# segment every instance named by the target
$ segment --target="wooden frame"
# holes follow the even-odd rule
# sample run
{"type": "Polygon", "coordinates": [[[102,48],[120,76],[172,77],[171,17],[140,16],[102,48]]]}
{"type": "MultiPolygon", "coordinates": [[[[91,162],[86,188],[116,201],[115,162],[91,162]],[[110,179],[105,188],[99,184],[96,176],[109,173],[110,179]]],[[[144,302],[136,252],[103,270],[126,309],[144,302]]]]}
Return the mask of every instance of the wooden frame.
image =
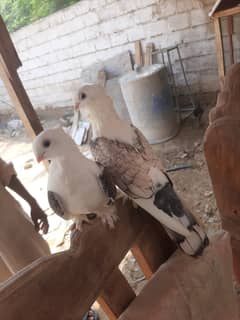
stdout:
{"type": "Polygon", "coordinates": [[[235,7],[233,8],[232,8],[220,11],[213,14],[213,18],[217,18],[231,16],[237,14],[239,14],[240,12],[240,7],[235,7]]]}
{"type": "Polygon", "coordinates": [[[218,96],[216,107],[212,109],[209,115],[209,126],[205,134],[204,143],[204,151],[213,188],[222,222],[223,228],[229,232],[231,236],[235,274],[238,281],[240,283],[240,202],[239,194],[240,186],[239,174],[240,170],[239,164],[240,150],[238,143],[240,136],[240,128],[239,105],[240,94],[239,90],[240,84],[240,64],[235,64],[228,72],[225,78],[224,86],[218,96]]]}
{"type": "Polygon", "coordinates": [[[43,130],[39,119],[34,109],[20,79],[16,70],[21,66],[21,62],[14,47],[13,43],[8,32],[3,20],[0,15],[0,76],[5,85],[11,100],[16,109],[19,116],[22,121],[25,128],[29,135],[33,138],[43,130]]]}
{"type": "Polygon", "coordinates": [[[221,1],[217,1],[217,2],[214,6],[210,14],[210,17],[213,18],[216,37],[217,56],[218,66],[218,72],[219,76],[220,86],[222,89],[223,81],[225,76],[226,70],[225,65],[224,52],[222,36],[221,19],[223,17],[227,17],[228,19],[228,31],[229,41],[230,57],[231,65],[234,64],[234,53],[232,35],[233,37],[233,16],[237,14],[240,14],[240,7],[238,6],[222,10],[217,9],[221,3],[221,1]]]}
{"type": "Polygon", "coordinates": [[[219,76],[220,84],[221,86],[225,75],[225,71],[224,56],[223,44],[222,37],[221,23],[220,18],[214,18],[214,25],[216,37],[217,56],[218,66],[218,72],[219,76]]]}
{"type": "Polygon", "coordinates": [[[86,225],[83,232],[76,235],[73,239],[70,250],[39,259],[12,277],[0,287],[0,310],[1,318],[5,320],[19,319],[30,320],[37,320],[56,319],[60,320],[71,319],[81,319],[85,313],[96,299],[111,320],[116,320],[134,299],[135,294],[118,268],[118,266],[131,247],[138,251],[136,257],[139,264],[146,266],[143,270],[147,278],[164,262],[168,259],[175,250],[175,246],[160,225],[148,214],[141,210],[135,210],[129,200],[124,206],[120,199],[116,205],[120,219],[114,230],[110,230],[97,221],[90,226],[86,225]]]}

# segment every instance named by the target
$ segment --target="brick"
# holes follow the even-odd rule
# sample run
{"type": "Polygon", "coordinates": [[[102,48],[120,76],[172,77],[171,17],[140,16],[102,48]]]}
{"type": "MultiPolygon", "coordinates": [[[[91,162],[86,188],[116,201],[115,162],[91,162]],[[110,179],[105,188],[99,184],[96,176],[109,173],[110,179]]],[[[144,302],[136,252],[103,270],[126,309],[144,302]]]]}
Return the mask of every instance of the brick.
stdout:
{"type": "Polygon", "coordinates": [[[168,31],[168,28],[166,20],[161,20],[148,24],[145,25],[144,28],[145,37],[148,38],[158,35],[162,34],[168,31]]]}
{"type": "Polygon", "coordinates": [[[83,31],[85,39],[87,40],[94,39],[98,37],[100,33],[100,32],[99,28],[100,29],[98,25],[95,25],[84,29],[83,31]]]}
{"type": "Polygon", "coordinates": [[[157,3],[156,2],[156,0],[140,0],[141,7],[145,7],[149,5],[157,3]]]}
{"type": "Polygon", "coordinates": [[[191,13],[191,22],[192,26],[195,26],[203,24],[210,22],[210,19],[207,12],[206,11],[201,9],[196,9],[198,10],[192,10],[191,13]]]}
{"type": "Polygon", "coordinates": [[[97,14],[98,13],[92,12],[90,12],[82,16],[81,17],[81,18],[83,22],[86,26],[89,26],[97,24],[100,20],[97,14]]]}
{"type": "Polygon", "coordinates": [[[205,72],[201,72],[200,78],[201,90],[203,92],[214,92],[218,91],[219,87],[219,83],[217,74],[212,72],[208,72],[204,71],[205,72]]]}
{"type": "Polygon", "coordinates": [[[88,0],[81,0],[83,1],[79,1],[75,6],[74,9],[77,15],[82,15],[88,12],[89,12],[90,8],[90,1],[88,0]]]}
{"type": "Polygon", "coordinates": [[[100,26],[101,29],[103,33],[108,34],[112,34],[113,32],[117,32],[123,30],[125,30],[134,25],[134,22],[131,14],[126,14],[128,15],[121,16],[115,19],[101,23],[100,26]]]}
{"type": "MultiPolygon", "coordinates": [[[[211,70],[215,71],[217,68],[217,62],[216,55],[214,54],[208,54],[210,55],[206,55],[199,57],[194,57],[186,59],[183,60],[184,66],[186,72],[198,72],[207,70],[211,70]]],[[[177,62],[174,68],[176,72],[181,72],[180,64],[181,63],[177,62]]]]}
{"type": "Polygon", "coordinates": [[[81,63],[83,67],[84,65],[84,69],[85,68],[94,63],[95,61],[96,63],[96,54],[95,52],[93,53],[81,56],[81,63]]]}
{"type": "Polygon", "coordinates": [[[204,55],[211,54],[216,54],[216,48],[215,39],[211,39],[213,40],[203,41],[201,41],[193,43],[186,44],[182,46],[181,47],[181,52],[182,58],[187,58],[191,57],[204,55]]]}
{"type": "Polygon", "coordinates": [[[110,38],[107,36],[103,37],[101,37],[96,40],[95,42],[95,46],[97,50],[101,50],[106,49],[111,47],[111,45],[110,38]]]}
{"type": "Polygon", "coordinates": [[[153,7],[151,6],[135,11],[133,15],[133,16],[135,23],[139,24],[147,22],[152,20],[153,16],[153,7]]]}
{"type": "Polygon", "coordinates": [[[85,36],[84,32],[74,32],[76,33],[72,33],[63,38],[62,40],[65,44],[65,48],[70,46],[74,46],[78,44],[79,43],[83,42],[85,40],[85,36]]]}
{"type": "Polygon", "coordinates": [[[126,32],[123,32],[119,33],[113,33],[111,36],[111,45],[114,46],[118,46],[128,42],[127,32],[126,34],[126,32]]]}
{"type": "Polygon", "coordinates": [[[156,2],[155,10],[155,14],[157,17],[164,18],[175,14],[176,13],[176,9],[177,5],[176,4],[177,0],[170,0],[172,1],[166,0],[160,0],[157,4],[156,2]]]}
{"type": "Polygon", "coordinates": [[[139,0],[130,1],[128,0],[119,0],[119,3],[122,9],[122,12],[125,13],[131,12],[139,8],[141,8],[142,4],[143,3],[139,0]]]}
{"type": "Polygon", "coordinates": [[[63,24],[62,25],[62,29],[60,33],[62,35],[81,30],[86,26],[85,21],[82,17],[78,17],[70,21],[63,24]]]}
{"type": "Polygon", "coordinates": [[[85,42],[84,42],[72,48],[73,55],[76,56],[82,55],[84,54],[91,53],[95,51],[95,46],[94,42],[87,41],[85,42]]]}
{"type": "Polygon", "coordinates": [[[185,0],[177,0],[177,12],[180,13],[188,11],[192,9],[193,3],[192,5],[193,1],[185,0]]]}
{"type": "Polygon", "coordinates": [[[105,0],[106,2],[106,4],[110,4],[117,1],[118,0],[105,0]]]}
{"type": "Polygon", "coordinates": [[[140,26],[139,26],[132,28],[127,31],[128,39],[130,41],[134,41],[139,40],[144,38],[144,27],[140,26]]]}
{"type": "Polygon", "coordinates": [[[99,10],[99,8],[104,7],[106,4],[106,0],[91,0],[89,1],[90,9],[90,10],[97,9],[99,10]]]}
{"type": "Polygon", "coordinates": [[[200,25],[193,28],[179,31],[177,32],[181,33],[183,42],[185,43],[194,42],[202,40],[206,40],[215,38],[215,34],[213,31],[212,24],[206,24],[204,25],[200,25]]]}
{"type": "Polygon", "coordinates": [[[98,15],[100,19],[101,20],[103,21],[111,19],[121,14],[122,8],[119,2],[115,2],[111,4],[110,5],[101,7],[99,11],[98,9],[98,15]]]}
{"type": "Polygon", "coordinates": [[[187,13],[181,13],[183,14],[178,14],[170,17],[168,18],[168,22],[169,30],[172,31],[185,29],[189,27],[189,17],[187,13]]]}

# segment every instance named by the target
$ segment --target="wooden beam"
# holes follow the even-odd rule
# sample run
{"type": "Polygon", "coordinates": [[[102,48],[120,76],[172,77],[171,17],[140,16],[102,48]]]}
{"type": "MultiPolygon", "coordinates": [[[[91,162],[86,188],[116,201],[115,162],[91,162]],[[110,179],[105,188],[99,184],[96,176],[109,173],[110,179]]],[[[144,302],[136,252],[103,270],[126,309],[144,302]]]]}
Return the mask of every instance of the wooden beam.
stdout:
{"type": "Polygon", "coordinates": [[[107,75],[104,69],[100,70],[99,69],[97,80],[98,85],[99,85],[105,88],[106,86],[107,79],[107,75]]]}
{"type": "Polygon", "coordinates": [[[176,250],[176,246],[171,239],[170,239],[161,225],[151,217],[148,218],[149,222],[145,227],[143,231],[139,236],[131,249],[132,253],[137,261],[146,278],[150,279],[152,275],[156,272],[160,265],[164,263],[172,254],[176,250]]]}
{"type": "Polygon", "coordinates": [[[135,42],[135,64],[139,66],[143,66],[144,62],[143,60],[143,56],[141,42],[140,40],[139,40],[135,42]]]}
{"type": "Polygon", "coordinates": [[[230,16],[226,19],[228,19],[227,24],[228,22],[228,34],[229,42],[230,58],[230,62],[232,66],[234,63],[234,55],[233,38],[233,34],[234,32],[233,27],[234,29],[233,24],[233,16],[230,16]]]}
{"type": "Polygon", "coordinates": [[[214,21],[214,25],[216,37],[217,56],[218,66],[218,72],[219,76],[220,86],[222,86],[223,81],[225,74],[224,55],[223,47],[222,34],[221,23],[220,18],[215,18],[214,21]]]}
{"type": "Polygon", "coordinates": [[[151,43],[147,43],[146,48],[144,63],[144,65],[149,66],[147,65],[152,65],[153,62],[152,59],[154,49],[154,45],[151,41],[151,43]]]}
{"type": "MultiPolygon", "coordinates": [[[[123,206],[121,200],[116,202],[118,214],[120,218],[114,230],[110,230],[102,225],[98,220],[90,226],[86,225],[82,233],[78,233],[73,239],[71,246],[71,250],[44,258],[39,259],[34,263],[27,267],[4,283],[0,289],[0,309],[1,319],[8,320],[18,319],[19,320],[37,320],[56,319],[60,320],[73,319],[80,319],[86,312],[101,293],[107,283],[109,278],[133,244],[138,236],[142,231],[148,215],[140,214],[134,209],[129,201],[123,206]]],[[[119,290],[118,287],[113,290],[119,290]]],[[[109,286],[107,291],[110,292],[109,286]]]]}
{"type": "Polygon", "coordinates": [[[22,65],[15,48],[9,33],[3,20],[0,14],[0,53],[3,57],[8,69],[12,71],[15,71],[22,65]]]}
{"type": "Polygon", "coordinates": [[[33,138],[43,130],[39,119],[34,109],[33,108],[29,98],[17,73],[17,71],[10,71],[7,66],[2,55],[0,53],[0,77],[4,83],[11,100],[16,109],[16,110],[26,129],[29,135],[33,138]]]}
{"type": "Polygon", "coordinates": [[[120,270],[116,268],[107,280],[105,284],[104,289],[97,301],[100,305],[110,320],[117,320],[118,318],[128,306],[134,299],[136,295],[123,275],[120,270]]]}
{"type": "Polygon", "coordinates": [[[213,15],[213,18],[217,18],[230,16],[235,15],[240,13],[240,7],[237,6],[229,9],[228,9],[217,12],[213,15]]]}
{"type": "Polygon", "coordinates": [[[6,264],[2,257],[0,255],[0,283],[6,280],[11,276],[12,276],[12,272],[11,271],[6,264]]]}

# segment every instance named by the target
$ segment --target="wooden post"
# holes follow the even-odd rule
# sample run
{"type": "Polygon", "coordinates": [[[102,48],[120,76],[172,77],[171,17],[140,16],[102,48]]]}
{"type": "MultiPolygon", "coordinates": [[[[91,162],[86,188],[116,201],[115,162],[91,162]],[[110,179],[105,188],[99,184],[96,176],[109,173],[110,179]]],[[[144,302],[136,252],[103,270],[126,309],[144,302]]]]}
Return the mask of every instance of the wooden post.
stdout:
{"type": "Polygon", "coordinates": [[[0,15],[0,76],[5,85],[11,100],[14,106],[28,133],[32,138],[36,135],[40,133],[43,129],[35,111],[33,108],[29,98],[18,75],[17,70],[20,65],[21,67],[21,62],[17,54],[9,34],[3,21],[0,15]]]}
{"type": "Polygon", "coordinates": [[[148,218],[149,222],[146,226],[144,230],[139,236],[134,244],[131,249],[132,253],[137,261],[146,278],[150,279],[152,275],[156,272],[160,265],[164,263],[171,255],[176,249],[176,246],[173,242],[169,237],[161,225],[151,217],[148,218]]]}
{"type": "Polygon", "coordinates": [[[144,62],[143,60],[143,56],[141,42],[140,40],[139,40],[135,42],[135,64],[139,66],[143,66],[144,62]]]}
{"type": "Polygon", "coordinates": [[[218,18],[214,18],[214,25],[216,37],[217,56],[218,64],[218,69],[220,85],[221,87],[222,85],[225,74],[224,55],[222,38],[222,34],[221,23],[220,18],[216,17],[218,18]]]}
{"type": "Polygon", "coordinates": [[[146,48],[144,63],[144,65],[148,66],[153,64],[152,58],[154,49],[154,43],[150,42],[152,43],[147,43],[146,48]]]}
{"type": "Polygon", "coordinates": [[[12,274],[11,270],[10,270],[1,256],[0,254],[0,283],[7,280],[8,278],[12,276],[12,274]]]}
{"type": "Polygon", "coordinates": [[[232,66],[234,63],[234,56],[233,39],[233,16],[229,16],[228,19],[228,34],[229,42],[230,58],[230,62],[232,66]]]}
{"type": "Polygon", "coordinates": [[[113,320],[134,298],[134,294],[117,268],[120,263],[144,227],[145,221],[145,217],[137,212],[128,201],[123,207],[121,199],[116,204],[120,219],[113,231],[103,227],[101,221],[97,221],[90,226],[86,225],[83,232],[78,234],[73,238],[70,250],[39,259],[12,277],[0,287],[0,311],[1,319],[8,320],[19,319],[30,320],[34,319],[37,320],[56,319],[60,320],[73,319],[81,319],[88,309],[99,296],[106,308],[111,304],[110,310],[113,320]],[[123,292],[119,286],[119,284],[123,285],[123,292]]]}
{"type": "Polygon", "coordinates": [[[232,238],[233,255],[233,259],[236,278],[240,282],[240,196],[239,198],[240,182],[239,178],[240,170],[239,164],[240,152],[240,148],[238,144],[240,133],[239,101],[240,97],[240,64],[235,64],[228,72],[225,78],[223,91],[219,93],[216,107],[212,109],[209,116],[210,124],[206,132],[204,142],[204,150],[215,196],[220,215],[222,222],[222,227],[229,232],[232,238]]]}
{"type": "Polygon", "coordinates": [[[97,300],[100,305],[110,320],[117,320],[118,318],[128,306],[134,299],[136,295],[133,290],[130,286],[121,272],[117,267],[107,280],[105,284],[104,289],[100,296],[97,300]]]}

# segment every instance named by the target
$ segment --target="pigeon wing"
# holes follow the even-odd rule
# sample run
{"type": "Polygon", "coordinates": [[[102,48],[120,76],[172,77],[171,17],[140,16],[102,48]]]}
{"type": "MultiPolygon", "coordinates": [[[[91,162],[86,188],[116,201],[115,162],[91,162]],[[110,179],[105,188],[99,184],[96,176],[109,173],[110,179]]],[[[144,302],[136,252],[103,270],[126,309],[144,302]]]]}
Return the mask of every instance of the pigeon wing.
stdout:
{"type": "Polygon", "coordinates": [[[110,200],[111,201],[112,201],[116,198],[117,192],[117,190],[112,178],[111,174],[110,174],[108,169],[103,167],[101,174],[98,176],[100,183],[101,186],[105,194],[107,195],[110,200]]]}
{"type": "Polygon", "coordinates": [[[158,167],[161,171],[163,167],[160,160],[155,155],[151,147],[143,135],[136,128],[132,128],[135,130],[136,142],[132,145],[115,140],[108,139],[104,137],[98,138],[91,142],[91,150],[95,160],[100,163],[103,167],[107,168],[108,172],[111,176],[114,182],[120,189],[133,198],[150,198],[153,194],[153,184],[150,176],[149,175],[149,170],[153,167],[158,167]]]}
{"type": "Polygon", "coordinates": [[[51,208],[56,214],[62,217],[64,216],[64,209],[62,201],[60,196],[56,193],[52,191],[48,191],[48,201],[51,208]]]}

